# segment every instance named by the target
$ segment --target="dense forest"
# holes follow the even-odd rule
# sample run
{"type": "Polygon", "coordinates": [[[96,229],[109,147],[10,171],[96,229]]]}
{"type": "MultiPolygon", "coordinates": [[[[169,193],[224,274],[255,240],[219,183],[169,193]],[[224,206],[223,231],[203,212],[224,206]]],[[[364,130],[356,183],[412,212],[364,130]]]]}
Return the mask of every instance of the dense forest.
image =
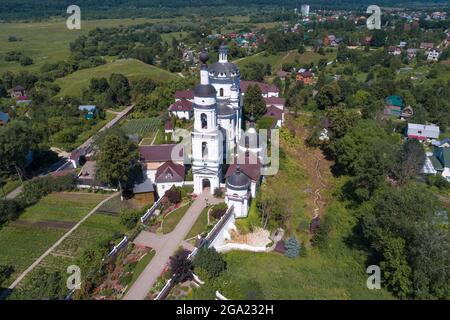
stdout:
{"type": "MultiPolygon", "coordinates": [[[[218,16],[223,16],[241,14],[252,14],[256,7],[263,7],[267,9],[280,8],[295,8],[308,1],[286,0],[273,1],[267,0],[249,0],[245,1],[233,0],[192,0],[188,1],[180,0],[106,0],[101,2],[92,0],[79,0],[76,5],[81,6],[84,18],[93,19],[135,17],[151,17],[158,18],[171,17],[193,13],[218,16]],[[207,6],[221,7],[221,10],[211,11],[207,6]]],[[[66,8],[74,3],[69,0],[54,1],[50,0],[37,1],[29,0],[3,0],[0,9],[0,21],[21,20],[44,20],[54,16],[66,17],[66,8]]],[[[367,0],[354,1],[350,0],[318,0],[311,3],[312,9],[329,9],[333,8],[344,9],[362,9],[373,3],[367,0]]],[[[449,2],[445,0],[423,1],[419,5],[417,1],[408,0],[379,0],[376,5],[385,6],[419,6],[438,6],[449,2]]]]}

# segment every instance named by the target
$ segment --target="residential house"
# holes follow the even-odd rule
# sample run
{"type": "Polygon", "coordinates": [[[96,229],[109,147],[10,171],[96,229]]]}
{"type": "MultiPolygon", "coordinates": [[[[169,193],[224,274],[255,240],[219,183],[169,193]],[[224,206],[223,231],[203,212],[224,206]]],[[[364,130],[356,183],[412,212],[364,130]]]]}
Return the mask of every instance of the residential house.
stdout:
{"type": "Polygon", "coordinates": [[[409,123],[408,124],[406,135],[408,139],[415,139],[421,141],[431,141],[439,138],[440,132],[439,126],[433,125],[435,124],[428,125],[409,123]]]}
{"type": "Polygon", "coordinates": [[[0,126],[6,125],[10,120],[10,118],[8,114],[0,111],[0,126]]]}
{"type": "Polygon", "coordinates": [[[307,85],[312,84],[314,79],[314,76],[311,70],[300,69],[296,76],[296,81],[300,82],[300,81],[307,85]]]}
{"type": "Polygon", "coordinates": [[[25,88],[19,85],[17,85],[17,86],[10,90],[10,94],[11,98],[14,98],[20,100],[26,100],[27,98],[25,88]]]}
{"type": "Polygon", "coordinates": [[[416,58],[418,50],[418,49],[413,48],[409,48],[408,50],[407,48],[407,55],[409,60],[411,60],[415,58],[416,58]]]}
{"type": "Polygon", "coordinates": [[[272,85],[256,81],[249,81],[241,80],[240,83],[240,88],[243,96],[247,90],[249,86],[254,85],[258,85],[261,91],[264,98],[269,97],[278,97],[279,95],[279,88],[274,85],[272,85]]]}
{"type": "Polygon", "coordinates": [[[400,55],[401,53],[401,47],[397,46],[390,46],[388,49],[388,53],[395,56],[396,55],[400,55]]]}
{"type": "Polygon", "coordinates": [[[440,175],[448,181],[450,182],[450,147],[435,147],[433,152],[427,153],[426,161],[422,169],[422,173],[427,174],[440,175]]]}
{"type": "Polygon", "coordinates": [[[184,184],[185,174],[185,169],[184,165],[175,163],[171,161],[168,161],[157,168],[155,175],[155,181],[157,189],[159,196],[162,196],[168,190],[174,186],[181,186],[184,184]]]}
{"type": "Polygon", "coordinates": [[[276,124],[275,126],[279,128],[283,125],[284,121],[284,111],[281,109],[273,105],[272,105],[268,107],[266,112],[265,115],[267,117],[271,117],[276,119],[276,124]]]}
{"type": "Polygon", "coordinates": [[[84,113],[84,115],[85,119],[90,120],[94,119],[96,117],[97,109],[95,105],[80,105],[78,108],[78,110],[84,113]]]}
{"type": "Polygon", "coordinates": [[[420,45],[420,49],[430,50],[434,48],[434,44],[432,43],[422,42],[420,45]]]}
{"type": "Polygon", "coordinates": [[[194,94],[192,90],[183,90],[179,91],[176,91],[174,95],[175,101],[182,100],[182,99],[187,100],[191,102],[193,102],[194,98],[194,94]]]}
{"type": "Polygon", "coordinates": [[[427,53],[427,61],[438,61],[440,56],[441,52],[439,49],[435,49],[435,48],[431,50],[427,53]]]}
{"type": "Polygon", "coordinates": [[[170,118],[169,120],[167,120],[164,126],[164,130],[166,134],[170,134],[174,132],[174,127],[173,122],[170,118]]]}
{"type": "Polygon", "coordinates": [[[384,115],[391,115],[399,117],[401,116],[403,108],[404,108],[404,103],[402,97],[393,95],[386,98],[385,101],[384,115]]]}
{"type": "Polygon", "coordinates": [[[281,70],[277,72],[277,75],[280,80],[284,81],[286,78],[287,77],[288,77],[290,73],[282,70],[281,70]]]}
{"type": "Polygon", "coordinates": [[[108,190],[117,190],[114,188],[112,188],[105,183],[99,180],[96,176],[96,161],[86,161],[80,171],[77,178],[77,188],[88,188],[108,190]]]}
{"type": "Polygon", "coordinates": [[[183,99],[179,99],[169,106],[169,113],[177,118],[181,119],[185,119],[187,120],[191,119],[193,112],[193,102],[184,98],[183,99]]]}
{"type": "Polygon", "coordinates": [[[270,106],[274,106],[281,110],[284,110],[285,104],[286,99],[279,97],[265,97],[264,100],[266,104],[266,108],[268,108],[270,106]]]}
{"type": "Polygon", "coordinates": [[[412,107],[411,106],[408,106],[404,107],[401,113],[401,117],[400,115],[401,120],[405,120],[410,118],[414,115],[414,111],[412,107]]]}
{"type": "Polygon", "coordinates": [[[144,171],[146,172],[146,176],[153,181],[155,181],[157,171],[160,166],[169,161],[171,161],[176,164],[184,166],[184,148],[182,144],[161,144],[163,145],[140,146],[139,149],[140,154],[140,158],[144,166],[144,171]]]}

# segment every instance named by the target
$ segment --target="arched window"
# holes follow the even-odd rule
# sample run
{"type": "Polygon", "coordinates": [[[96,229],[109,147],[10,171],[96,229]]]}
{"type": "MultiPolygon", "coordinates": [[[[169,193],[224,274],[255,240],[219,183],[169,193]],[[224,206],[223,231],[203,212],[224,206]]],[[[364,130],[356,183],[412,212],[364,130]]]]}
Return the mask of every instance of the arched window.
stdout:
{"type": "Polygon", "coordinates": [[[245,148],[249,148],[250,143],[249,142],[249,136],[245,136],[245,148]]]}
{"type": "Polygon", "coordinates": [[[203,160],[207,160],[208,156],[208,146],[207,142],[202,142],[202,158],[203,160]]]}
{"type": "Polygon", "coordinates": [[[202,129],[207,129],[207,115],[203,113],[201,115],[201,125],[202,129]]]}
{"type": "Polygon", "coordinates": [[[222,88],[220,88],[220,96],[223,97],[224,95],[224,89],[222,88]]]}

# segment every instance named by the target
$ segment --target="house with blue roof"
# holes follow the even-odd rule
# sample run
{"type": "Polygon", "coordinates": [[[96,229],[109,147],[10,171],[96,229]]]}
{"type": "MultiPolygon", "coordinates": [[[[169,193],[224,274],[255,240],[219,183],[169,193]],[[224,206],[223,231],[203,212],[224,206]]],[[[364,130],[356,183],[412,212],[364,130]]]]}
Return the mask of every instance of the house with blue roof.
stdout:
{"type": "Polygon", "coordinates": [[[440,175],[448,181],[450,182],[450,147],[444,145],[442,146],[435,146],[433,153],[427,153],[426,161],[422,170],[422,173],[436,175],[440,175]]]}
{"type": "Polygon", "coordinates": [[[90,120],[95,118],[96,117],[97,109],[95,105],[80,105],[78,109],[84,113],[85,113],[85,119],[90,120]]]}
{"type": "Polygon", "coordinates": [[[0,111],[0,126],[6,125],[10,120],[10,118],[8,114],[0,111]]]}

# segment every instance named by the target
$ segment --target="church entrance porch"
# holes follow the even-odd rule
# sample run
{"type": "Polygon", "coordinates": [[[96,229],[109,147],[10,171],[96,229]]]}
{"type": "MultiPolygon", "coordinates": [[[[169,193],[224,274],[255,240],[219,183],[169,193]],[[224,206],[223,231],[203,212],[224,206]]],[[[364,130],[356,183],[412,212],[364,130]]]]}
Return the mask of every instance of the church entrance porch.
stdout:
{"type": "Polygon", "coordinates": [[[209,179],[203,179],[202,182],[202,188],[203,192],[211,192],[211,183],[209,179]]]}

